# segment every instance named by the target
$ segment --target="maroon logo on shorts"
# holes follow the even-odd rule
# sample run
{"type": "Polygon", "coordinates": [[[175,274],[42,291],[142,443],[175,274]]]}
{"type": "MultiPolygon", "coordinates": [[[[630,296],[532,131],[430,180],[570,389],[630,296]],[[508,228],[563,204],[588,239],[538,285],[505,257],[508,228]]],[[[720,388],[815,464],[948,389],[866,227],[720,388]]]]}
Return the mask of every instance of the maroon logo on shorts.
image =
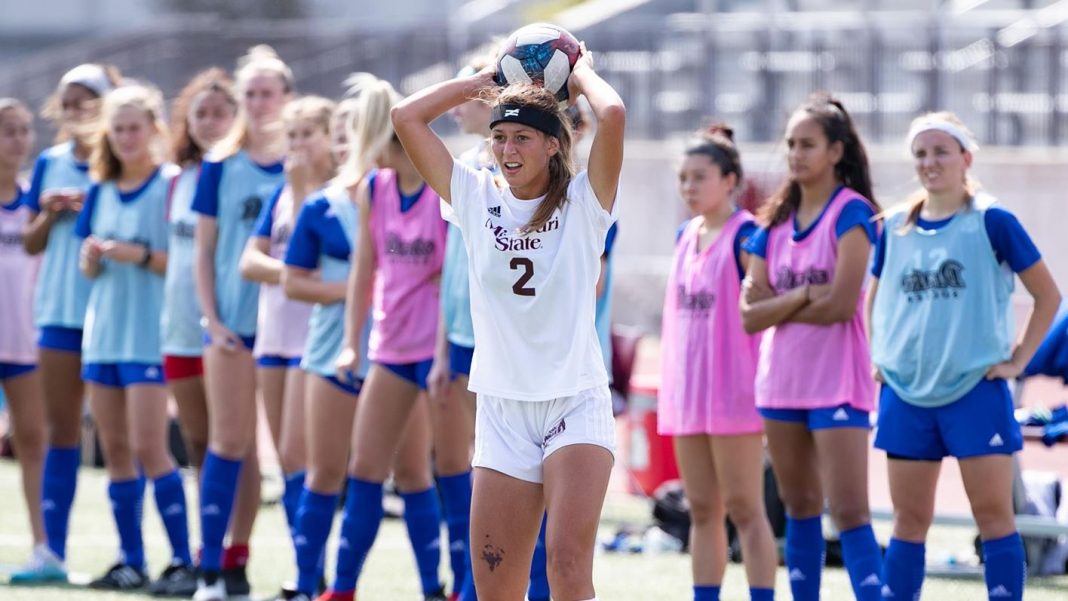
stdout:
{"type": "Polygon", "coordinates": [[[543,440],[543,447],[547,446],[548,443],[554,438],[563,433],[566,429],[566,423],[564,419],[561,419],[559,423],[552,427],[545,436],[543,440]]]}

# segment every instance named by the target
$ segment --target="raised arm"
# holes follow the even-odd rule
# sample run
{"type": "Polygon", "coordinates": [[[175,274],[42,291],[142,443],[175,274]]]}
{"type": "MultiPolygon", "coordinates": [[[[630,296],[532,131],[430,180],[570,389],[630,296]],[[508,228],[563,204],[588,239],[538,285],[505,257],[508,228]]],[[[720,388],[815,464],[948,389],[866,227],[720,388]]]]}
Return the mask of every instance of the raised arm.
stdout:
{"type": "Polygon", "coordinates": [[[426,88],[408,97],[394,107],[391,112],[394,129],[406,152],[421,175],[442,200],[451,202],[451,181],[454,158],[438,135],[431,129],[430,123],[451,109],[478,96],[483,89],[493,86],[493,66],[471,76],[455,78],[426,88]]]}
{"type": "Polygon", "coordinates": [[[614,205],[623,158],[623,146],[626,115],[625,105],[616,91],[594,71],[591,54],[583,47],[583,53],[577,62],[568,80],[569,92],[572,98],[577,98],[578,93],[584,95],[589,102],[597,122],[596,132],[592,143],[588,165],[588,174],[591,186],[602,207],[610,213],[614,205]]]}

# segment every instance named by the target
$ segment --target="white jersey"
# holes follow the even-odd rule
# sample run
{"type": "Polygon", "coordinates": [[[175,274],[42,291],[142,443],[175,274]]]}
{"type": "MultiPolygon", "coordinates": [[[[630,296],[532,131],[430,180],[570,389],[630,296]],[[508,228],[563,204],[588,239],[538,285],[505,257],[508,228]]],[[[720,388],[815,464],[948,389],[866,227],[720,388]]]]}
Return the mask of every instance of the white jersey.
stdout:
{"type": "Polygon", "coordinates": [[[518,231],[527,224],[542,199],[517,200],[507,186],[499,188],[489,170],[476,170],[455,160],[451,184],[451,206],[442,201],[442,217],[461,228],[469,260],[472,317],[476,342],[469,383],[470,390],[484,395],[523,401],[548,401],[607,384],[608,380],[595,328],[595,291],[606,234],[617,215],[618,201],[611,215],[600,206],[584,170],[568,184],[568,200],[540,230],[521,236],[518,231]]]}

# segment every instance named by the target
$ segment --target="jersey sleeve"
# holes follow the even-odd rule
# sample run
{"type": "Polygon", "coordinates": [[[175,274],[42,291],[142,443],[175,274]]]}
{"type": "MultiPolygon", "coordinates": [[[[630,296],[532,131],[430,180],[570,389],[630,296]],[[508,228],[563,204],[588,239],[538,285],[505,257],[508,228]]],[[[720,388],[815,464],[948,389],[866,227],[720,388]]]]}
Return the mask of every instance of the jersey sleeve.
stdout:
{"type": "Polygon", "coordinates": [[[847,202],[840,212],[835,225],[836,238],[840,238],[855,227],[862,227],[865,231],[871,244],[875,244],[877,236],[877,227],[872,219],[875,214],[874,208],[867,202],[856,198],[847,202]]]}
{"type": "Polygon", "coordinates": [[[285,188],[285,184],[281,184],[272,194],[268,202],[262,207],[254,228],[253,236],[260,237],[270,238],[273,225],[273,219],[274,211],[281,196],[285,188]]]}
{"type": "Polygon", "coordinates": [[[317,200],[312,202],[304,204],[298,214],[288,245],[284,258],[284,264],[305,269],[316,269],[319,265],[319,257],[321,253],[321,227],[325,214],[325,200],[317,200]]]}
{"type": "Polygon", "coordinates": [[[40,196],[42,192],[43,182],[46,171],[48,167],[48,157],[42,152],[37,158],[33,169],[30,187],[24,198],[25,205],[35,212],[41,212],[40,201],[40,196]]]}
{"type": "Polygon", "coordinates": [[[192,210],[202,215],[214,218],[218,216],[219,192],[223,169],[223,162],[203,161],[192,203],[192,210]]]}
{"type": "Polygon", "coordinates": [[[759,227],[753,221],[747,221],[740,226],[736,234],[732,244],[733,252],[740,279],[745,277],[745,270],[742,263],[741,258],[742,252],[749,252],[746,248],[748,242],[759,227]]]}
{"type": "Polygon", "coordinates": [[[464,224],[465,219],[476,199],[481,197],[486,185],[484,178],[490,177],[488,172],[479,171],[459,160],[454,160],[450,186],[450,202],[441,201],[441,211],[443,219],[459,227],[462,231],[468,229],[464,224]]]}
{"type": "Polygon", "coordinates": [[[766,260],[768,239],[768,231],[765,227],[756,226],[755,230],[752,232],[743,248],[747,252],[766,260]]]}
{"type": "Polygon", "coordinates": [[[885,263],[886,243],[886,236],[890,234],[885,227],[878,237],[875,245],[870,272],[873,277],[880,278],[885,263]]]}
{"type": "Polygon", "coordinates": [[[92,229],[92,219],[99,194],[99,184],[92,184],[88,190],[81,210],[77,215],[74,230],[76,235],[83,238],[88,238],[93,234],[92,229]]]}
{"type": "Polygon", "coordinates": [[[996,258],[999,263],[1007,263],[1014,273],[1019,273],[1029,268],[1041,259],[1041,255],[1030,237],[1018,220],[1011,212],[1000,207],[990,207],[984,213],[984,223],[996,258]]]}
{"type": "Polygon", "coordinates": [[[577,203],[587,214],[596,228],[601,232],[607,232],[618,219],[619,208],[618,193],[611,212],[605,210],[597,198],[588,175],[588,171],[582,171],[571,182],[568,189],[570,200],[577,203]]]}

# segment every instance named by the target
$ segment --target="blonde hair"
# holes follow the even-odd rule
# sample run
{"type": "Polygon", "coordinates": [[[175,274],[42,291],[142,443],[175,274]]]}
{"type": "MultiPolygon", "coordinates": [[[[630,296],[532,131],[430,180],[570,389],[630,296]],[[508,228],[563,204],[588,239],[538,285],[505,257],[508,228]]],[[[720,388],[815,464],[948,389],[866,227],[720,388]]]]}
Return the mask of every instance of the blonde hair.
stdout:
{"type": "MultiPolygon", "coordinates": [[[[58,129],[54,141],[60,143],[68,140],[77,132],[95,132],[96,123],[69,124],[63,122],[63,112],[61,98],[66,88],[70,85],[81,85],[74,83],[65,83],[61,80],[53,91],[42,104],[39,113],[42,118],[52,123],[58,129]]],[[[118,68],[109,64],[86,63],[76,67],[67,73],[85,65],[94,65],[102,69],[110,84],[114,87],[118,87],[122,81],[122,74],[118,68]]],[[[87,87],[82,86],[97,98],[91,103],[89,108],[99,109],[100,97],[97,92],[87,87]]]]}
{"type": "Polygon", "coordinates": [[[560,123],[559,132],[556,137],[559,143],[559,151],[549,159],[549,185],[544,199],[535,210],[529,222],[524,228],[527,232],[536,231],[546,224],[557,209],[561,209],[567,200],[567,189],[575,174],[575,168],[572,157],[573,135],[571,120],[561,108],[554,95],[543,87],[530,84],[514,84],[501,89],[494,104],[503,104],[535,107],[541,110],[555,115],[560,123]]]}
{"type": "Polygon", "coordinates": [[[376,160],[381,156],[395,136],[389,112],[402,98],[389,82],[378,78],[371,73],[355,73],[345,80],[347,91],[346,95],[355,101],[351,108],[352,113],[346,121],[346,125],[349,151],[347,159],[341,167],[338,182],[345,186],[352,186],[359,182],[373,166],[376,160]]]}
{"type": "Polygon", "coordinates": [[[234,77],[236,93],[239,103],[238,113],[230,132],[219,142],[214,150],[218,161],[232,156],[247,146],[249,139],[249,129],[247,112],[243,100],[250,81],[256,76],[265,74],[278,76],[283,85],[283,93],[288,95],[294,91],[294,78],[290,68],[269,45],[262,44],[251,47],[244,56],[238,59],[234,77]]]}
{"type": "Polygon", "coordinates": [[[108,135],[112,121],[120,109],[130,107],[140,110],[146,115],[148,122],[157,129],[150,149],[156,162],[162,163],[166,155],[168,132],[163,116],[163,98],[159,90],[144,84],[132,84],[119,87],[105,95],[103,99],[99,131],[93,144],[90,160],[90,173],[95,180],[102,182],[118,178],[122,172],[122,164],[114,152],[108,135]]]}
{"type": "Polygon", "coordinates": [[[309,119],[322,128],[325,133],[329,134],[331,118],[335,110],[335,103],[331,100],[322,96],[308,95],[288,102],[283,110],[282,117],[283,121],[287,126],[301,119],[309,119]]]}
{"type": "MultiPolygon", "coordinates": [[[[916,224],[924,204],[928,198],[928,192],[922,187],[908,196],[903,203],[906,207],[906,218],[896,233],[902,234],[906,233],[916,224]]],[[[918,117],[910,124],[910,130],[918,124],[924,122],[946,123],[961,131],[974,143],[975,139],[974,135],[957,115],[948,111],[940,111],[925,114],[918,117]]],[[[978,181],[965,173],[964,190],[968,195],[969,203],[981,187],[978,181]]],[[[969,152],[959,140],[956,140],[962,152],[969,152]]],[[[877,218],[885,218],[884,213],[877,218]]]]}

